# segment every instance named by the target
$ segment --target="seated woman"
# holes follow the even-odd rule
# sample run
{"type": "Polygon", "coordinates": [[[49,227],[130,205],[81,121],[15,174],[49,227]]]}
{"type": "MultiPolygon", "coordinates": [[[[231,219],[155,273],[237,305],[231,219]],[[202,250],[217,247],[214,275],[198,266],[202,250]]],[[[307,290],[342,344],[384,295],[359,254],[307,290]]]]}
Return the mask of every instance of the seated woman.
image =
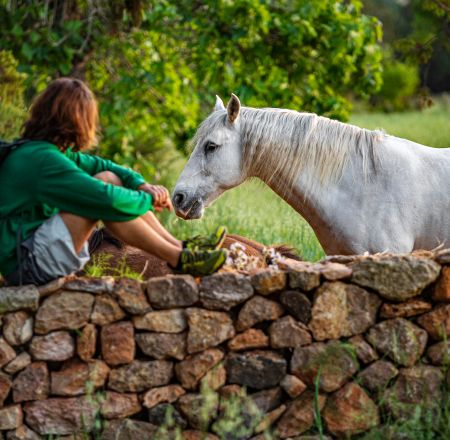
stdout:
{"type": "Polygon", "coordinates": [[[81,80],[64,77],[53,82],[33,103],[21,136],[28,141],[11,151],[0,167],[0,270],[9,285],[30,284],[42,285],[54,279],[81,270],[89,259],[88,240],[100,219],[113,235],[127,244],[137,247],[166,261],[178,272],[202,275],[213,273],[222,266],[226,258],[226,251],[219,248],[226,232],[222,227],[209,237],[199,237],[183,242],[175,238],[160,224],[151,210],[172,209],[169,193],[166,188],[149,184],[136,172],[95,156],[82,153],[95,145],[98,125],[98,110],[94,95],[81,80]]]}

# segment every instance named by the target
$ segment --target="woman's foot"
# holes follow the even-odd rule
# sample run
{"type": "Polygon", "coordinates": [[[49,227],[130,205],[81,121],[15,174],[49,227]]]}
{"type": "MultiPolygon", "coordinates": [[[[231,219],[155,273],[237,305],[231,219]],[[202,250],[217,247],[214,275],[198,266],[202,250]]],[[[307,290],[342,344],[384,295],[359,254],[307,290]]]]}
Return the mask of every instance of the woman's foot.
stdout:
{"type": "Polygon", "coordinates": [[[221,268],[225,262],[227,257],[227,251],[223,249],[213,250],[199,250],[183,249],[180,255],[179,261],[175,271],[178,272],[190,274],[194,276],[203,276],[212,274],[221,268]]]}
{"type": "Polygon", "coordinates": [[[227,232],[226,226],[219,226],[212,234],[204,235],[198,235],[189,239],[185,240],[183,243],[183,248],[191,250],[212,250],[219,249],[222,245],[225,239],[227,232]]]}

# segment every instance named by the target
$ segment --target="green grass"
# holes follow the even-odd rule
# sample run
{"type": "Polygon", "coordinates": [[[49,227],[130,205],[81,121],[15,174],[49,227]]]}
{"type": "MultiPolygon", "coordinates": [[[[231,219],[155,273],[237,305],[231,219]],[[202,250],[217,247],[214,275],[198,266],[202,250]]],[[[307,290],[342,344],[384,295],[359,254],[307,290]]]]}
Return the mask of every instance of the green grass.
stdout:
{"type": "MultiPolygon", "coordinates": [[[[268,245],[276,243],[285,243],[291,245],[298,250],[299,254],[306,260],[317,260],[325,255],[311,228],[289,205],[282,200],[267,187],[257,182],[248,182],[226,193],[212,206],[206,210],[203,219],[187,222],[168,215],[163,215],[163,223],[177,236],[182,238],[195,234],[209,232],[221,224],[226,225],[230,232],[248,237],[268,245]]],[[[450,130],[450,106],[443,102],[428,110],[402,113],[367,113],[355,114],[350,122],[361,127],[372,129],[383,128],[387,133],[408,139],[434,147],[448,147],[450,130]]],[[[174,181],[178,172],[174,172],[174,181]]]]}

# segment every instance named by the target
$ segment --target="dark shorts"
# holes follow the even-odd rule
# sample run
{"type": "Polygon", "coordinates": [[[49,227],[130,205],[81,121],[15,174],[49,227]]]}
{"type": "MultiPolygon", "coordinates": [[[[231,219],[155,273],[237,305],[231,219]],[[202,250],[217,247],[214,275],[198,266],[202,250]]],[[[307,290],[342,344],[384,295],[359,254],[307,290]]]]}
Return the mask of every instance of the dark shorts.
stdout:
{"type": "Polygon", "coordinates": [[[75,251],[70,233],[60,215],[55,215],[42,224],[34,233],[33,235],[22,243],[20,248],[21,252],[21,264],[13,273],[5,277],[8,284],[13,285],[28,284],[43,285],[59,277],[66,276],[82,269],[89,260],[89,252],[87,242],[79,254],[75,251]]]}

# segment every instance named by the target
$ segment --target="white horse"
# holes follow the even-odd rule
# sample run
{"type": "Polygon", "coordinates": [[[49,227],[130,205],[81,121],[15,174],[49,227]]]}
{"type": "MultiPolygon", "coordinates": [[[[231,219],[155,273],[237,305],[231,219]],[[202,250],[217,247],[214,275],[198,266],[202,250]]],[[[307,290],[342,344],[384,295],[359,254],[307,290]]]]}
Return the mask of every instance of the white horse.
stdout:
{"type": "Polygon", "coordinates": [[[312,114],[280,109],[260,109],[241,107],[238,97],[233,94],[226,108],[218,96],[213,113],[201,124],[195,138],[195,149],[179,178],[172,198],[178,216],[187,219],[200,218],[206,208],[225,191],[238,185],[252,177],[260,178],[309,222],[327,254],[355,254],[383,252],[407,252],[417,249],[432,249],[440,245],[450,246],[450,149],[435,149],[377,131],[371,131],[312,114]]]}

